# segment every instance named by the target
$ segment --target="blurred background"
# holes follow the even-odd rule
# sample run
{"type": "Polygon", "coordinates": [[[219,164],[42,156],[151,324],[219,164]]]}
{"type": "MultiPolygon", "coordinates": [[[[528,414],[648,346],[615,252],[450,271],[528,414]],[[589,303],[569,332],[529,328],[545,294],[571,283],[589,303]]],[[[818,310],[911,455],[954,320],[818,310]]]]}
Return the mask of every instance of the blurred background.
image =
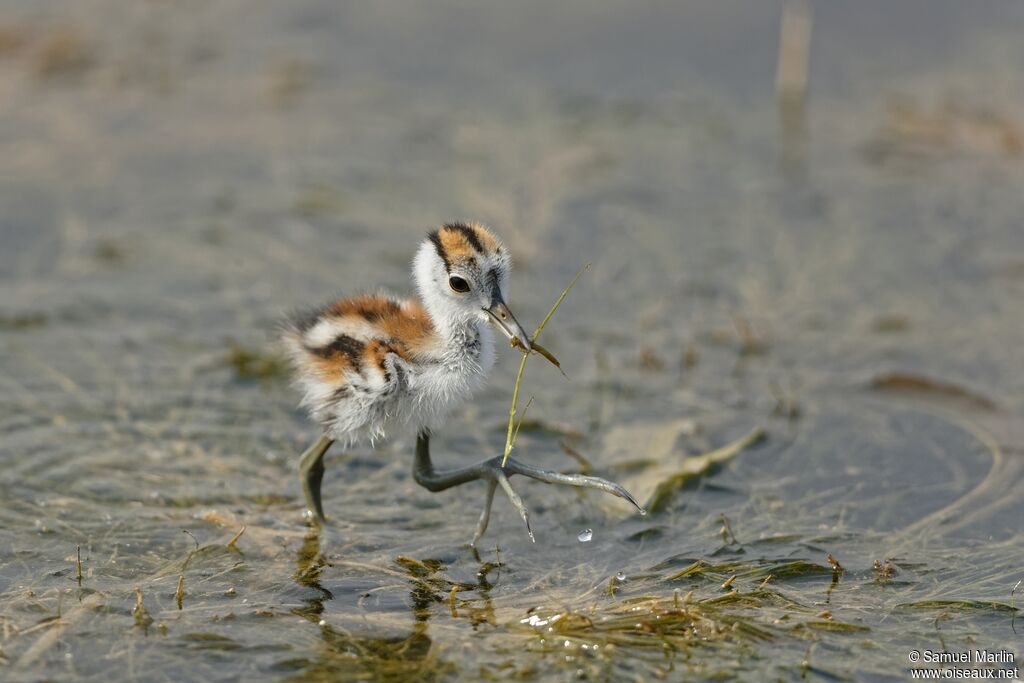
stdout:
{"type": "MultiPolygon", "coordinates": [[[[249,675],[286,679],[614,678],[642,680],[680,670],[702,677],[774,676],[904,680],[908,648],[1019,647],[1012,590],[1021,577],[1024,374],[1024,212],[1024,4],[938,0],[832,2],[440,2],[0,1],[0,679],[236,680],[249,675]],[[271,339],[286,312],[378,286],[410,293],[409,261],[426,231],[452,219],[481,220],[501,234],[515,256],[511,304],[531,329],[579,266],[593,263],[544,334],[571,379],[533,362],[523,390],[537,398],[517,452],[528,463],[618,478],[646,501],[661,490],[658,513],[636,518],[619,501],[516,481],[534,516],[535,546],[502,499],[477,557],[467,549],[484,486],[431,495],[411,482],[411,440],[330,455],[324,505],[336,522],[319,536],[304,526],[294,460],[317,432],[301,413],[271,339]],[[637,637],[613,653],[592,632],[553,647],[527,609],[614,610],[640,594],[670,599],[677,590],[712,599],[731,573],[742,593],[797,559],[806,567],[779,585],[779,600],[742,614],[773,636],[749,641],[736,634],[677,657],[637,637]],[[766,437],[705,470],[694,458],[761,428],[766,437]],[[707,579],[675,576],[684,567],[728,561],[707,579]]],[[[501,449],[516,357],[503,353],[489,388],[451,422],[434,447],[439,463],[471,462],[501,449]]]]}

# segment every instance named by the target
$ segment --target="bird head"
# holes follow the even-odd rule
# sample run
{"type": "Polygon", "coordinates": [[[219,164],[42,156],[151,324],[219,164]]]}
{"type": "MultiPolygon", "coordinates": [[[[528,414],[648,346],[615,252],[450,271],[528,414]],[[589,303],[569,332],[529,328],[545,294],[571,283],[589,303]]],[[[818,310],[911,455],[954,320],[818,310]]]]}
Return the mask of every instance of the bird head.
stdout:
{"type": "Polygon", "coordinates": [[[511,268],[511,259],[507,249],[490,230],[476,223],[449,223],[430,233],[421,245],[414,260],[414,279],[424,304],[434,320],[443,325],[459,325],[479,321],[489,321],[510,339],[517,339],[524,350],[530,351],[529,337],[521,327],[506,303],[508,281],[511,268]]]}

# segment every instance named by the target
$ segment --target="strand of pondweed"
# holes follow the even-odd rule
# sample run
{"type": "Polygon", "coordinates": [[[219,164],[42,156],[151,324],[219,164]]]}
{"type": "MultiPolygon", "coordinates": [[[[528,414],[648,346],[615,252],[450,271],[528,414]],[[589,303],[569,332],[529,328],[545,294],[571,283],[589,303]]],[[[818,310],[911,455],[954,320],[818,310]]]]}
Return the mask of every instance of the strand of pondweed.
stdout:
{"type": "MultiPolygon", "coordinates": [[[[510,408],[505,447],[502,462],[502,467],[506,464],[518,436],[519,429],[525,416],[525,409],[517,424],[518,400],[521,382],[530,353],[524,353],[519,366],[514,386],[512,400],[510,408]]],[[[555,312],[565,299],[568,293],[582,274],[592,266],[588,263],[579,269],[560,295],[532,335],[529,341],[534,350],[545,357],[561,371],[561,367],[558,361],[550,352],[536,344],[537,339],[555,312]]],[[[522,347],[518,339],[513,339],[513,346],[522,347]]]]}

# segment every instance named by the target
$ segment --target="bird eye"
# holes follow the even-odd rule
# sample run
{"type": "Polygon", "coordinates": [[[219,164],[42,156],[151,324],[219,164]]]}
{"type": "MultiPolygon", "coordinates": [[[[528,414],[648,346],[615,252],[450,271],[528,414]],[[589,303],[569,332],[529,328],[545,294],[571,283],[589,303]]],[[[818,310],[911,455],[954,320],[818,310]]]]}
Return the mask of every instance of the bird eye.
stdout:
{"type": "Polygon", "coordinates": [[[463,293],[470,291],[470,285],[464,278],[457,276],[451,276],[449,279],[449,284],[452,290],[456,292],[463,293]]]}

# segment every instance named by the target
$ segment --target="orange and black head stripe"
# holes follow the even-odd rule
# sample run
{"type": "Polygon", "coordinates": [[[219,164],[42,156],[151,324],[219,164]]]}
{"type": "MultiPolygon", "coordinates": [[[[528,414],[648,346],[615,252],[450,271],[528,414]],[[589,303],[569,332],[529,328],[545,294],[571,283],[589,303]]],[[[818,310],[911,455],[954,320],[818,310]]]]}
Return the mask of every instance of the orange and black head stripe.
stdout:
{"type": "Polygon", "coordinates": [[[481,226],[475,224],[457,223],[449,223],[432,232],[428,236],[438,255],[445,264],[446,269],[450,270],[453,263],[471,259],[478,255],[496,254],[501,252],[501,245],[491,233],[481,226]]]}

